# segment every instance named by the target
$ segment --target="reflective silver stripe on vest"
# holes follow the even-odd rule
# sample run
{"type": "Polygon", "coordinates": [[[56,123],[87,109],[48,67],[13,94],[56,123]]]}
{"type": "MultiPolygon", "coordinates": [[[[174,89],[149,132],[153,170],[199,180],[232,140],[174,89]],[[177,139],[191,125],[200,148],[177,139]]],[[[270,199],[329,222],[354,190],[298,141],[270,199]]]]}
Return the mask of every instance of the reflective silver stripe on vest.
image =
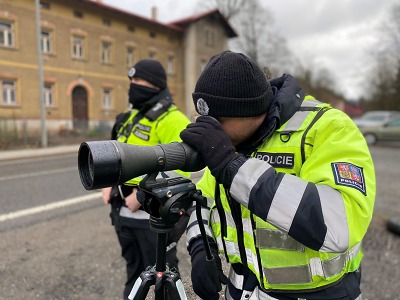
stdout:
{"type": "Polygon", "coordinates": [[[119,215],[123,217],[135,219],[143,219],[141,220],[149,219],[149,217],[150,215],[146,212],[142,210],[138,210],[134,212],[133,212],[128,208],[124,206],[123,205],[120,209],[119,215]]]}
{"type": "Polygon", "coordinates": [[[174,171],[163,171],[159,173],[156,178],[158,179],[159,178],[169,178],[182,177],[182,174],[180,174],[174,171]]]}
{"type": "Polygon", "coordinates": [[[235,288],[241,290],[243,289],[243,285],[244,277],[243,275],[240,275],[235,272],[232,267],[230,267],[229,274],[228,278],[235,288]]]}
{"type": "Polygon", "coordinates": [[[256,287],[254,292],[257,298],[254,299],[263,300],[278,300],[278,299],[271,296],[270,296],[263,291],[257,287],[256,287]]]}
{"type": "Polygon", "coordinates": [[[325,185],[316,184],[320,200],[324,221],[328,229],[326,233],[325,239],[319,251],[322,252],[329,252],[338,253],[345,252],[349,247],[349,231],[344,201],[341,193],[329,186],[325,185]]]}
{"type": "MultiPolygon", "coordinates": [[[[257,256],[249,249],[245,248],[246,253],[247,263],[253,265],[254,269],[256,273],[259,273],[258,262],[257,256]]],[[[226,254],[239,256],[239,249],[237,243],[230,241],[226,241],[225,239],[225,245],[227,253],[226,254]]]]}
{"type": "MultiPolygon", "coordinates": [[[[198,224],[191,226],[190,225],[197,222],[196,210],[195,212],[195,210],[191,213],[188,224],[188,228],[189,228],[186,233],[186,239],[188,244],[191,239],[198,237],[201,233],[200,229],[198,224]]],[[[202,219],[207,221],[208,223],[209,215],[209,210],[202,207],[201,211],[202,219]]],[[[205,226],[205,230],[207,235],[213,238],[213,234],[211,229],[209,225],[208,226],[206,222],[205,226]]]]}
{"type": "Polygon", "coordinates": [[[304,252],[305,248],[302,244],[297,241],[284,232],[280,230],[263,228],[256,228],[256,246],[260,248],[278,249],[295,251],[304,252]]]}
{"type": "MultiPolygon", "coordinates": [[[[282,133],[286,133],[296,131],[300,128],[304,121],[307,117],[309,115],[310,111],[297,111],[289,120],[282,133]]],[[[301,107],[305,108],[306,107],[314,108],[315,107],[320,104],[322,103],[316,100],[310,100],[308,101],[303,101],[301,107]]]]}
{"type": "Polygon", "coordinates": [[[361,243],[359,243],[348,251],[328,260],[322,261],[318,258],[314,258],[310,259],[310,263],[306,265],[298,266],[274,268],[263,268],[266,279],[269,284],[299,284],[312,282],[312,276],[321,276],[327,279],[332,276],[340,274],[346,266],[346,262],[352,260],[358,254],[361,249],[361,243]]]}
{"type": "Polygon", "coordinates": [[[257,182],[260,176],[266,171],[272,167],[267,163],[254,158],[249,158],[239,169],[232,182],[230,193],[235,200],[246,207],[248,207],[250,193],[253,187],[257,182]]]}
{"type": "MultiPolygon", "coordinates": [[[[253,231],[252,224],[250,219],[242,219],[243,228],[243,232],[244,232],[252,236],[253,235],[253,231]]],[[[233,218],[231,213],[227,211],[224,211],[226,219],[226,222],[227,226],[234,227],[236,228],[233,218]]],[[[216,209],[214,209],[211,215],[211,219],[212,223],[216,223],[220,224],[221,222],[220,217],[216,209]]]]}
{"type": "Polygon", "coordinates": [[[282,180],[277,189],[271,204],[271,206],[267,216],[267,221],[272,224],[276,226],[279,224],[279,228],[288,233],[293,221],[293,220],[303,196],[303,194],[307,186],[308,182],[298,177],[291,175],[287,174],[283,176],[282,180]]]}

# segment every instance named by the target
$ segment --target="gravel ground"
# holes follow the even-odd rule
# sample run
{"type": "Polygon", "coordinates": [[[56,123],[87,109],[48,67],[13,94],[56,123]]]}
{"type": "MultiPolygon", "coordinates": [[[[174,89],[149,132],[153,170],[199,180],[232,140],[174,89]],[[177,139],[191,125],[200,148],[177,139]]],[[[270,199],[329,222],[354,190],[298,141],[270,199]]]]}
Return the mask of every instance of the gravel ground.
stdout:
{"type": "MultiPolygon", "coordinates": [[[[31,225],[27,228],[17,228],[0,234],[0,300],[27,299],[54,300],[97,300],[101,299],[114,300],[119,300],[122,290],[125,276],[124,269],[124,263],[120,255],[116,237],[108,220],[108,208],[96,205],[96,207],[70,215],[31,225]]],[[[362,266],[363,270],[362,287],[364,299],[395,300],[400,300],[398,289],[400,280],[400,237],[387,231],[384,217],[375,214],[364,244],[365,258],[362,266]]],[[[184,284],[188,299],[198,299],[192,291],[190,280],[190,262],[184,246],[185,241],[181,240],[178,248],[180,259],[180,267],[182,280],[184,284]]],[[[153,294],[150,290],[148,299],[153,299],[153,294]]],[[[226,270],[227,265],[223,263],[226,270]]]]}

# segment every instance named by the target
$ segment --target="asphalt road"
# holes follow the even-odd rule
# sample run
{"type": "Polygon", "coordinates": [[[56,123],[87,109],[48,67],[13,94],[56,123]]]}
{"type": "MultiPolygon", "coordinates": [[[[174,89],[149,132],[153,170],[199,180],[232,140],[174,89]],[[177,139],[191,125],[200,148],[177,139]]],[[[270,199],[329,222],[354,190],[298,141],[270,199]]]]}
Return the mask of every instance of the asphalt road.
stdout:
{"type": "MultiPolygon", "coordinates": [[[[120,256],[118,243],[108,218],[109,208],[102,203],[98,191],[86,191],[81,185],[78,174],[75,155],[62,155],[0,163],[0,300],[23,299],[57,300],[88,299],[120,300],[125,276],[123,260],[120,256]]],[[[391,300],[400,299],[398,290],[400,279],[400,237],[386,231],[385,222],[388,217],[400,215],[400,193],[398,189],[400,174],[400,145],[383,144],[371,148],[377,172],[378,194],[375,207],[374,217],[365,241],[365,255],[362,284],[364,299],[374,299],[391,300]]],[[[188,299],[196,299],[190,285],[190,264],[182,239],[178,247],[180,257],[181,273],[188,299]]]]}

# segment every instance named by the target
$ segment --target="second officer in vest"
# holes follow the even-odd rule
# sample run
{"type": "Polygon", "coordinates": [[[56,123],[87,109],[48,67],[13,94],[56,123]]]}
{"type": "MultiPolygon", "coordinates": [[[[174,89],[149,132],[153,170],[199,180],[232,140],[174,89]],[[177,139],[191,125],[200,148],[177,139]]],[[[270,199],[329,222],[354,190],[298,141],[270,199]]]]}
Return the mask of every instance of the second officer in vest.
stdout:
{"type": "MultiPolygon", "coordinates": [[[[360,266],[363,256],[361,244],[372,217],[376,188],[373,162],[364,138],[356,126],[346,114],[306,95],[293,77],[287,74],[268,82],[259,67],[250,59],[243,54],[226,51],[212,58],[198,79],[193,96],[194,104],[200,116],[181,133],[182,140],[199,151],[208,168],[197,186],[209,200],[209,207],[203,209],[203,218],[215,257],[218,250],[224,254],[231,267],[228,281],[220,268],[219,281],[228,284],[224,299],[277,299],[281,300],[300,299],[335,299],[348,300],[361,299],[360,282],[360,266]]],[[[206,271],[204,260],[206,256],[195,215],[190,219],[187,231],[188,248],[192,262],[192,281],[194,290],[201,298],[209,300],[218,299],[218,286],[206,271]]]]}
{"type": "MultiPolygon", "coordinates": [[[[179,134],[190,122],[186,116],[174,105],[172,97],[167,86],[167,79],[165,71],[160,62],[150,59],[145,59],[138,62],[129,70],[128,75],[130,82],[129,101],[132,108],[126,112],[118,115],[112,132],[112,138],[124,143],[145,146],[151,146],[181,141],[179,134]]],[[[155,264],[157,244],[157,234],[149,229],[149,214],[143,210],[136,197],[138,183],[143,178],[135,178],[124,184],[116,187],[103,189],[103,199],[105,203],[110,203],[112,207],[111,217],[121,246],[121,253],[126,261],[127,277],[124,292],[124,299],[127,299],[136,280],[146,268],[155,264]]],[[[186,227],[183,216],[181,220],[176,224],[173,232],[169,234],[166,260],[170,267],[178,267],[178,259],[176,255],[176,245],[186,227]]],[[[161,174],[165,176],[175,177],[184,175],[188,177],[187,173],[174,174],[174,172],[166,172],[171,174],[161,174]]]]}

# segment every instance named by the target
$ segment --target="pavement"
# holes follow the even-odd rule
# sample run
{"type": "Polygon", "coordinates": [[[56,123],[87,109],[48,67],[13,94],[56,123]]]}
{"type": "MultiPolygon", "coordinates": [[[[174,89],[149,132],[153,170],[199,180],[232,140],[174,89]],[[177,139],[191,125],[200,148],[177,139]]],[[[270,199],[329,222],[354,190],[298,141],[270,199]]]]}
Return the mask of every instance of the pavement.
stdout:
{"type": "Polygon", "coordinates": [[[80,144],[76,144],[72,145],[64,145],[51,147],[39,148],[22,149],[14,150],[10,150],[0,151],[0,161],[9,161],[18,159],[31,158],[40,157],[44,157],[52,155],[59,155],[63,154],[74,153],[78,154],[80,144]]]}

